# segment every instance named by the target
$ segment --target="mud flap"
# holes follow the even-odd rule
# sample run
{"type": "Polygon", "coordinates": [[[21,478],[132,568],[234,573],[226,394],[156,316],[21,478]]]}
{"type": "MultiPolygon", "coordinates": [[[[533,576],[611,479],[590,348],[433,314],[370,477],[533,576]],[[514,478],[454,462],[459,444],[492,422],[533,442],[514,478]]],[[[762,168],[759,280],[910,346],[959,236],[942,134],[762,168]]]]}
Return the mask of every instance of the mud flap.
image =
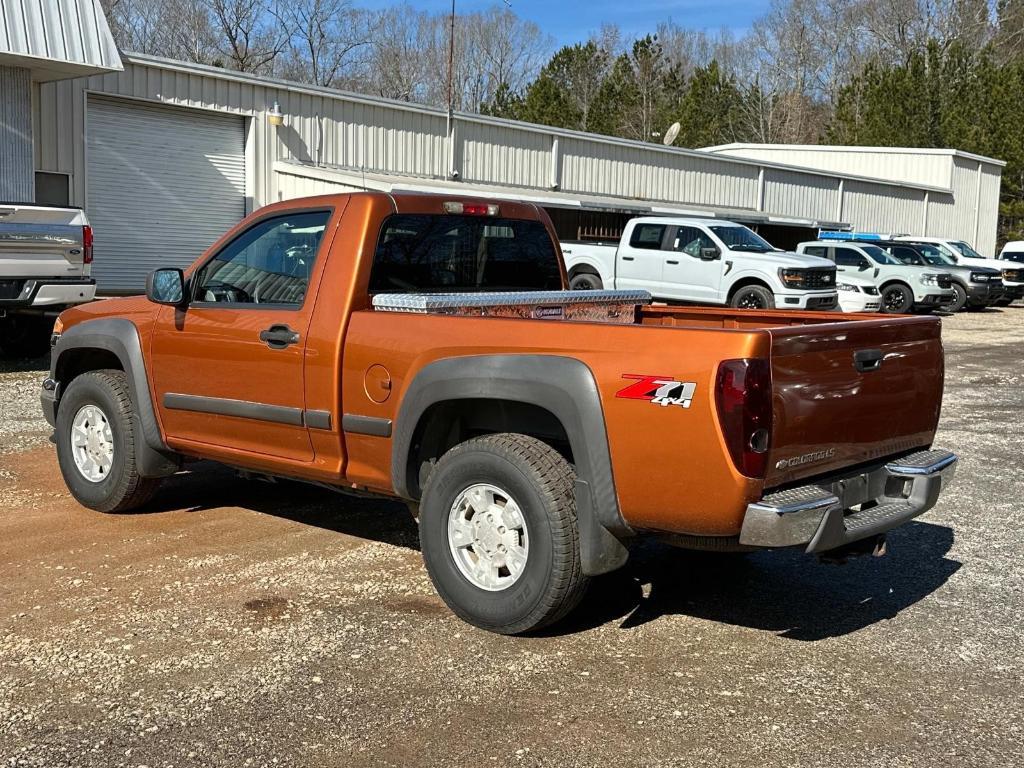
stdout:
{"type": "Polygon", "coordinates": [[[582,570],[585,575],[594,576],[614,571],[626,563],[629,556],[629,550],[617,537],[606,529],[597,519],[593,509],[591,489],[587,482],[577,478],[575,482],[575,492],[578,530],[580,539],[580,551],[582,570]]]}

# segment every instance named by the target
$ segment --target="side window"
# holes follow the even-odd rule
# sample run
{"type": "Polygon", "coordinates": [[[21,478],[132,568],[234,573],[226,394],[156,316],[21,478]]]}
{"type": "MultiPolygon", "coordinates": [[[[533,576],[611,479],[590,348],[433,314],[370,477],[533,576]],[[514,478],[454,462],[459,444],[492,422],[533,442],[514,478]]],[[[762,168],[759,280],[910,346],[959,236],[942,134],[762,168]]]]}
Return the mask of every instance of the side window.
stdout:
{"type": "Polygon", "coordinates": [[[867,263],[867,258],[862,254],[854,249],[841,247],[835,247],[835,261],[837,265],[844,266],[859,267],[867,263]]]}
{"type": "Polygon", "coordinates": [[[706,233],[695,227],[681,226],[677,228],[675,239],[673,245],[673,250],[684,252],[693,257],[700,257],[702,248],[709,248],[716,247],[714,243],[706,233]]]}
{"type": "Polygon", "coordinates": [[[289,214],[264,220],[237,236],[200,269],[195,280],[194,301],[211,303],[292,305],[298,306],[303,303],[318,249],[331,211],[316,211],[289,214]]]}
{"type": "Polygon", "coordinates": [[[808,255],[815,256],[824,258],[828,258],[827,248],[824,246],[806,246],[802,252],[808,255]]]}
{"type": "Polygon", "coordinates": [[[639,224],[633,230],[630,240],[630,246],[639,249],[650,249],[654,250],[661,249],[666,226],[661,224],[639,224]]]}
{"type": "Polygon", "coordinates": [[[918,255],[916,251],[910,248],[898,246],[893,246],[888,249],[893,256],[902,263],[906,265],[915,265],[920,263],[918,255]]]}

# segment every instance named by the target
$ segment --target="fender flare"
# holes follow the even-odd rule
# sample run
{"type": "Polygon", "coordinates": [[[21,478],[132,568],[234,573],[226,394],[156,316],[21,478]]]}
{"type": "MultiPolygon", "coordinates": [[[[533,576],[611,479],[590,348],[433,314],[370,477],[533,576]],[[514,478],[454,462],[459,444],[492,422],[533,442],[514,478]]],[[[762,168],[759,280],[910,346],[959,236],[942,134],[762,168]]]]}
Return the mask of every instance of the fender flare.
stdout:
{"type": "MultiPolygon", "coordinates": [[[[58,392],[62,392],[68,383],[59,379],[60,361],[65,353],[79,349],[96,349],[108,352],[117,357],[126,375],[132,399],[134,413],[142,440],[136,440],[136,461],[140,474],[145,477],[163,477],[174,473],[180,466],[180,459],[164,442],[154,409],[138,330],[132,321],[121,318],[100,318],[76,324],[63,333],[52,351],[50,377],[57,384],[58,392]]],[[[59,407],[59,397],[54,405],[59,407]]]]}
{"type": "Polygon", "coordinates": [[[430,363],[418,372],[404,393],[395,424],[392,445],[392,481],[395,492],[403,498],[414,498],[409,462],[413,439],[422,417],[431,406],[441,402],[464,399],[488,399],[523,402],[545,408],[560,421],[568,437],[576,468],[576,498],[583,570],[588,576],[604,573],[621,566],[628,557],[628,551],[620,540],[634,534],[619,511],[605,421],[598,388],[592,371],[581,361],[563,356],[510,354],[506,355],[474,355],[451,358],[430,363]]]}

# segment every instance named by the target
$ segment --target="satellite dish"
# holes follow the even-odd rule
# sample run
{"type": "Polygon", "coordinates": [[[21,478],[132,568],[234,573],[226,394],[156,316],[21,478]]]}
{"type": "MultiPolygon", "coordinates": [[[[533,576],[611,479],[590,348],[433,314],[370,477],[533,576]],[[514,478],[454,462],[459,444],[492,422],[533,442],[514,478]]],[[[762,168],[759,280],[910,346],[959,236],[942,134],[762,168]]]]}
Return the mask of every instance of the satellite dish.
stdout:
{"type": "Polygon", "coordinates": [[[679,122],[674,122],[666,132],[663,138],[663,144],[666,146],[671,146],[677,138],[680,131],[681,127],[679,122]]]}

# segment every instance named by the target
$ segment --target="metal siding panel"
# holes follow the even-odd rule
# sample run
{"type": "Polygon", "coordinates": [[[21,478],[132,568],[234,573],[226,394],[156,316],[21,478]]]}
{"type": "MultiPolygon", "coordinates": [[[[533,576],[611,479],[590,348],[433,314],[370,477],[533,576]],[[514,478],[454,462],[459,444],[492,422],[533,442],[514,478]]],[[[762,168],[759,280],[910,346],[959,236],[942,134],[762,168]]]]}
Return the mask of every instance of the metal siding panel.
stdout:
{"type": "Polygon", "coordinates": [[[838,204],[838,180],[830,177],[812,176],[770,168],[766,168],[764,173],[765,185],[765,210],[771,214],[821,220],[834,220],[838,204]]]}
{"type": "Polygon", "coordinates": [[[910,234],[918,234],[923,219],[924,191],[851,180],[846,180],[845,185],[845,196],[843,208],[843,218],[858,230],[910,234]]]}
{"type": "Polygon", "coordinates": [[[238,118],[176,108],[159,107],[92,97],[89,101],[88,160],[89,197],[88,214],[96,233],[96,260],[92,269],[101,291],[142,290],[147,273],[158,266],[185,266],[195,260],[218,236],[244,216],[245,177],[243,120],[238,118]]]}
{"type": "Polygon", "coordinates": [[[0,67],[0,201],[15,202],[33,202],[35,197],[34,182],[34,154],[33,147],[31,82],[29,69],[0,67]]]}
{"type": "Polygon", "coordinates": [[[1001,173],[997,172],[989,166],[983,166],[982,177],[982,193],[980,203],[979,229],[978,240],[974,245],[977,250],[984,255],[996,255],[997,233],[1001,179],[1001,173]]]}
{"type": "Polygon", "coordinates": [[[119,55],[98,0],[22,0],[18,2],[5,2],[0,17],[0,39],[5,43],[3,50],[15,55],[43,58],[87,67],[106,68],[117,68],[121,67],[119,55]]]}

